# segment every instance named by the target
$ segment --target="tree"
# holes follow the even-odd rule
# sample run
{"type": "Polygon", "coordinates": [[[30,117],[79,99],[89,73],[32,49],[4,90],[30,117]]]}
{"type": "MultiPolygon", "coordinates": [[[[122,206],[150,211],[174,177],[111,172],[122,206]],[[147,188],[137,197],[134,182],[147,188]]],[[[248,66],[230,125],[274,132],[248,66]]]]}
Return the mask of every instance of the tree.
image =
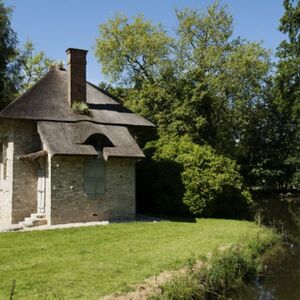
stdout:
{"type": "Polygon", "coordinates": [[[233,217],[245,217],[247,213],[247,208],[251,201],[251,195],[245,187],[243,183],[243,179],[239,173],[239,168],[233,160],[217,154],[210,146],[201,146],[193,143],[188,136],[176,137],[167,137],[163,136],[156,142],[148,144],[147,148],[155,147],[153,160],[163,162],[169,161],[177,163],[180,167],[181,171],[181,176],[185,189],[183,197],[183,201],[194,215],[233,217]]]}
{"type": "Polygon", "coordinates": [[[100,26],[100,34],[96,43],[96,56],[101,63],[104,73],[112,79],[119,79],[113,85],[118,88],[123,87],[127,91],[122,93],[125,105],[153,121],[162,132],[179,135],[188,134],[194,142],[201,144],[208,144],[215,148],[220,153],[231,156],[235,151],[237,139],[241,143],[243,139],[243,133],[250,117],[262,98],[271,67],[268,51],[262,48],[259,44],[233,38],[232,18],[225,8],[214,4],[204,13],[189,8],[176,13],[179,23],[175,38],[170,38],[161,26],[152,24],[141,17],[135,17],[131,23],[126,17],[117,17],[100,26]]]}
{"type": "Polygon", "coordinates": [[[0,0],[0,109],[4,107],[8,103],[9,103],[14,96],[17,91],[17,86],[19,70],[19,66],[17,60],[16,61],[17,49],[16,50],[17,41],[16,34],[11,27],[10,19],[11,13],[11,9],[4,6],[3,0],[0,0]]]}
{"type": "Polygon", "coordinates": [[[17,44],[17,35],[11,27],[10,19],[12,10],[11,8],[5,7],[3,1],[0,0],[0,109],[3,108],[19,94],[23,92],[38,80],[44,74],[48,71],[51,64],[53,64],[53,61],[46,57],[45,53],[42,51],[37,52],[34,47],[32,41],[27,41],[22,49],[18,49],[17,44]]]}
{"type": "Polygon", "coordinates": [[[277,54],[279,58],[277,77],[277,84],[280,104],[283,110],[285,109],[290,110],[291,116],[295,122],[299,122],[300,110],[300,33],[300,1],[288,0],[284,0],[285,13],[281,19],[281,23],[279,28],[281,32],[287,35],[287,40],[282,41],[278,49],[277,54]]]}
{"type": "Polygon", "coordinates": [[[49,69],[54,63],[54,61],[50,59],[46,56],[44,51],[39,51],[37,52],[34,46],[32,41],[28,40],[24,45],[23,48],[18,51],[18,60],[21,68],[20,73],[19,93],[23,92],[29,88],[35,83],[45,74],[49,71],[49,69]]]}
{"type": "MultiPolygon", "coordinates": [[[[271,66],[268,52],[258,44],[245,41],[239,38],[233,38],[232,16],[227,12],[226,7],[219,7],[216,3],[209,7],[206,13],[196,10],[186,9],[177,13],[179,24],[178,32],[179,40],[178,60],[182,68],[181,72],[186,77],[187,93],[184,107],[186,118],[181,121],[182,124],[189,124],[188,120],[192,115],[196,121],[194,128],[187,128],[185,132],[192,136],[194,141],[198,143],[207,143],[214,147],[220,153],[230,155],[234,153],[238,141],[240,145],[243,141],[243,133],[250,117],[262,99],[271,66]]],[[[179,118],[182,118],[183,114],[179,113],[179,118]]]]}
{"type": "Polygon", "coordinates": [[[161,68],[168,59],[170,52],[170,47],[172,40],[165,32],[160,25],[154,25],[150,22],[145,20],[143,16],[138,16],[134,18],[132,23],[129,23],[128,17],[120,15],[100,26],[100,36],[97,40],[95,53],[102,66],[102,70],[105,75],[109,76],[112,80],[127,84],[138,85],[140,81],[146,80],[152,82],[159,73],[161,68]]]}
{"type": "MultiPolygon", "coordinates": [[[[277,55],[279,59],[277,66],[277,70],[275,78],[275,86],[273,94],[274,102],[277,112],[281,119],[282,137],[281,143],[282,147],[277,147],[281,144],[276,145],[278,150],[282,153],[281,158],[284,165],[290,168],[282,170],[287,178],[291,178],[294,173],[298,177],[300,162],[299,152],[300,148],[300,75],[300,0],[283,0],[285,11],[280,21],[279,30],[286,35],[286,39],[281,42],[278,48],[277,55]]],[[[297,186],[300,186],[298,181],[297,186]]],[[[292,183],[290,179],[289,184],[292,183]]]]}
{"type": "MultiPolygon", "coordinates": [[[[265,50],[260,44],[233,37],[233,20],[227,9],[216,2],[204,12],[194,9],[186,9],[176,12],[178,27],[172,37],[159,25],[154,25],[142,17],[136,17],[131,21],[126,17],[117,17],[100,26],[100,34],[96,42],[96,56],[100,63],[105,74],[114,82],[110,88],[123,98],[124,105],[154,122],[158,129],[158,139],[152,149],[153,168],[147,168],[154,174],[158,174],[157,167],[162,166],[166,177],[178,183],[178,179],[165,172],[168,165],[177,173],[181,170],[181,180],[184,192],[183,199],[193,213],[211,215],[218,212],[234,199],[243,199],[241,203],[247,203],[250,198],[235,160],[244,163],[241,170],[255,183],[264,180],[261,175],[248,175],[256,172],[259,167],[273,169],[274,156],[268,163],[261,164],[262,160],[250,152],[256,149],[262,150],[265,144],[270,150],[275,145],[268,142],[272,133],[272,124],[279,122],[280,118],[274,118],[270,110],[269,99],[266,95],[270,94],[272,67],[269,51],[265,50]],[[259,146],[255,145],[255,134],[263,133],[259,146]],[[268,122],[264,121],[264,116],[268,116],[268,122]]],[[[165,190],[155,194],[164,202],[169,202],[172,195],[183,193],[181,184],[170,192],[170,186],[164,183],[165,190]]],[[[155,178],[144,179],[154,182],[155,178]]]]}

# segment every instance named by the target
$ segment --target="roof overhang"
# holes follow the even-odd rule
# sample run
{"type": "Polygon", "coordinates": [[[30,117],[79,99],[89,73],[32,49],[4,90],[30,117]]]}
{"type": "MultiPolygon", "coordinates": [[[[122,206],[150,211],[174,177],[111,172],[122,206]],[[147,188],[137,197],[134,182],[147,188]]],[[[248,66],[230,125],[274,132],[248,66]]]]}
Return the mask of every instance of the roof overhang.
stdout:
{"type": "Polygon", "coordinates": [[[131,135],[126,126],[106,125],[102,125],[84,121],[74,123],[62,122],[40,121],[38,124],[38,131],[42,141],[50,155],[82,155],[99,156],[99,152],[91,145],[84,144],[87,139],[94,134],[101,134],[107,137],[113,145],[113,147],[103,147],[103,157],[106,161],[110,157],[135,158],[144,158],[144,154],[131,135]]]}

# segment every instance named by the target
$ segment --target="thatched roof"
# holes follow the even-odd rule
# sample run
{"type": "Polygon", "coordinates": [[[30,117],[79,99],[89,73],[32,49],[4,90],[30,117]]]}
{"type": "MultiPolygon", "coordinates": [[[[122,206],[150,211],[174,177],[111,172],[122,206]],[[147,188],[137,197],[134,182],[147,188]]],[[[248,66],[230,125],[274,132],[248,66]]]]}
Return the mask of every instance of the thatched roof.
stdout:
{"type": "Polygon", "coordinates": [[[41,150],[39,151],[30,153],[22,155],[20,155],[16,158],[23,160],[28,160],[33,161],[42,157],[44,157],[48,155],[48,152],[45,150],[41,150]]]}
{"type": "Polygon", "coordinates": [[[90,121],[101,124],[112,124],[134,126],[151,127],[155,126],[151,122],[125,108],[112,96],[105,91],[88,82],[86,86],[87,90],[87,103],[89,106],[90,115],[83,115],[73,112],[67,100],[67,72],[56,67],[50,70],[47,74],[30,89],[1,111],[0,118],[24,119],[42,121],[40,120],[69,122],[84,121],[90,121]]]}
{"type": "MultiPolygon", "coordinates": [[[[95,134],[104,136],[108,143],[102,147],[102,154],[105,160],[109,157],[120,157],[141,158],[145,156],[131,135],[127,127],[154,127],[152,123],[122,106],[118,100],[103,90],[88,82],[86,84],[87,103],[89,107],[89,115],[81,115],[73,111],[68,101],[68,80],[67,71],[54,67],[40,80],[30,89],[1,111],[0,118],[6,119],[19,119],[32,120],[37,122],[37,126],[40,137],[47,151],[51,155],[94,155],[98,157],[99,153],[93,145],[86,142],[88,138],[95,134]]],[[[20,159],[29,159],[45,152],[42,151],[21,156],[20,159]]]]}
{"type": "Polygon", "coordinates": [[[45,145],[48,152],[52,155],[62,154],[67,155],[92,155],[96,156],[99,154],[93,146],[85,144],[87,139],[94,134],[101,134],[107,137],[112,144],[112,146],[103,148],[103,155],[104,159],[108,159],[108,157],[119,157],[142,158],[145,156],[125,126],[105,125],[97,124],[85,121],[73,123],[60,122],[38,121],[38,131],[42,141],[45,145]]]}

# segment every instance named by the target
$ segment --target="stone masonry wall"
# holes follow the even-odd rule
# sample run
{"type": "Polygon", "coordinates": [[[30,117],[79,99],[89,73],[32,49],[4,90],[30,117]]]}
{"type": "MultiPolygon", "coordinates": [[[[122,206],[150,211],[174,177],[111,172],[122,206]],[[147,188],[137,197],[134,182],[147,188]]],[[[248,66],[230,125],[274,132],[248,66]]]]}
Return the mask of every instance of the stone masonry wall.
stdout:
{"type": "Polygon", "coordinates": [[[39,167],[36,163],[17,159],[19,155],[30,153],[40,150],[41,145],[39,136],[37,132],[36,123],[32,121],[20,121],[13,121],[14,139],[13,170],[13,187],[12,210],[12,224],[17,223],[24,220],[25,217],[29,217],[31,213],[37,213],[37,171],[39,167]]]}
{"type": "Polygon", "coordinates": [[[51,160],[51,224],[57,224],[77,222],[129,219],[133,219],[135,215],[135,161],[131,159],[110,159],[105,162],[105,194],[97,199],[88,199],[84,192],[84,177],[85,163],[91,158],[76,156],[53,156],[51,160]]]}
{"type": "Polygon", "coordinates": [[[0,123],[0,139],[7,139],[7,171],[6,173],[7,175],[5,179],[3,175],[4,174],[3,165],[0,166],[0,226],[7,226],[11,224],[12,200],[12,188],[13,168],[12,170],[13,162],[13,151],[14,147],[13,140],[13,130],[10,122],[1,120],[0,123]]]}

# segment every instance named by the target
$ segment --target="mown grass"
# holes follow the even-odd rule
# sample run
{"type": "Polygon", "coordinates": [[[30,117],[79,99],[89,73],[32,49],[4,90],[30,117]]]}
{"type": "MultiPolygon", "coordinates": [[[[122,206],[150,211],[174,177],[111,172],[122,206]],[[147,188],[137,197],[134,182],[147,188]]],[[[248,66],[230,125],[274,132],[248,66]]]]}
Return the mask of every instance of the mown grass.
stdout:
{"type": "Polygon", "coordinates": [[[14,299],[97,299],[101,296],[112,293],[127,290],[129,285],[140,282],[147,277],[158,274],[162,271],[179,268],[186,264],[191,257],[203,257],[217,248],[242,241],[245,245],[259,233],[261,239],[269,239],[272,234],[270,230],[260,228],[253,223],[245,221],[198,219],[196,223],[180,222],[138,223],[116,224],[102,226],[17,233],[0,233],[0,299],[8,299],[12,280],[16,279],[16,286],[14,299]]]}

